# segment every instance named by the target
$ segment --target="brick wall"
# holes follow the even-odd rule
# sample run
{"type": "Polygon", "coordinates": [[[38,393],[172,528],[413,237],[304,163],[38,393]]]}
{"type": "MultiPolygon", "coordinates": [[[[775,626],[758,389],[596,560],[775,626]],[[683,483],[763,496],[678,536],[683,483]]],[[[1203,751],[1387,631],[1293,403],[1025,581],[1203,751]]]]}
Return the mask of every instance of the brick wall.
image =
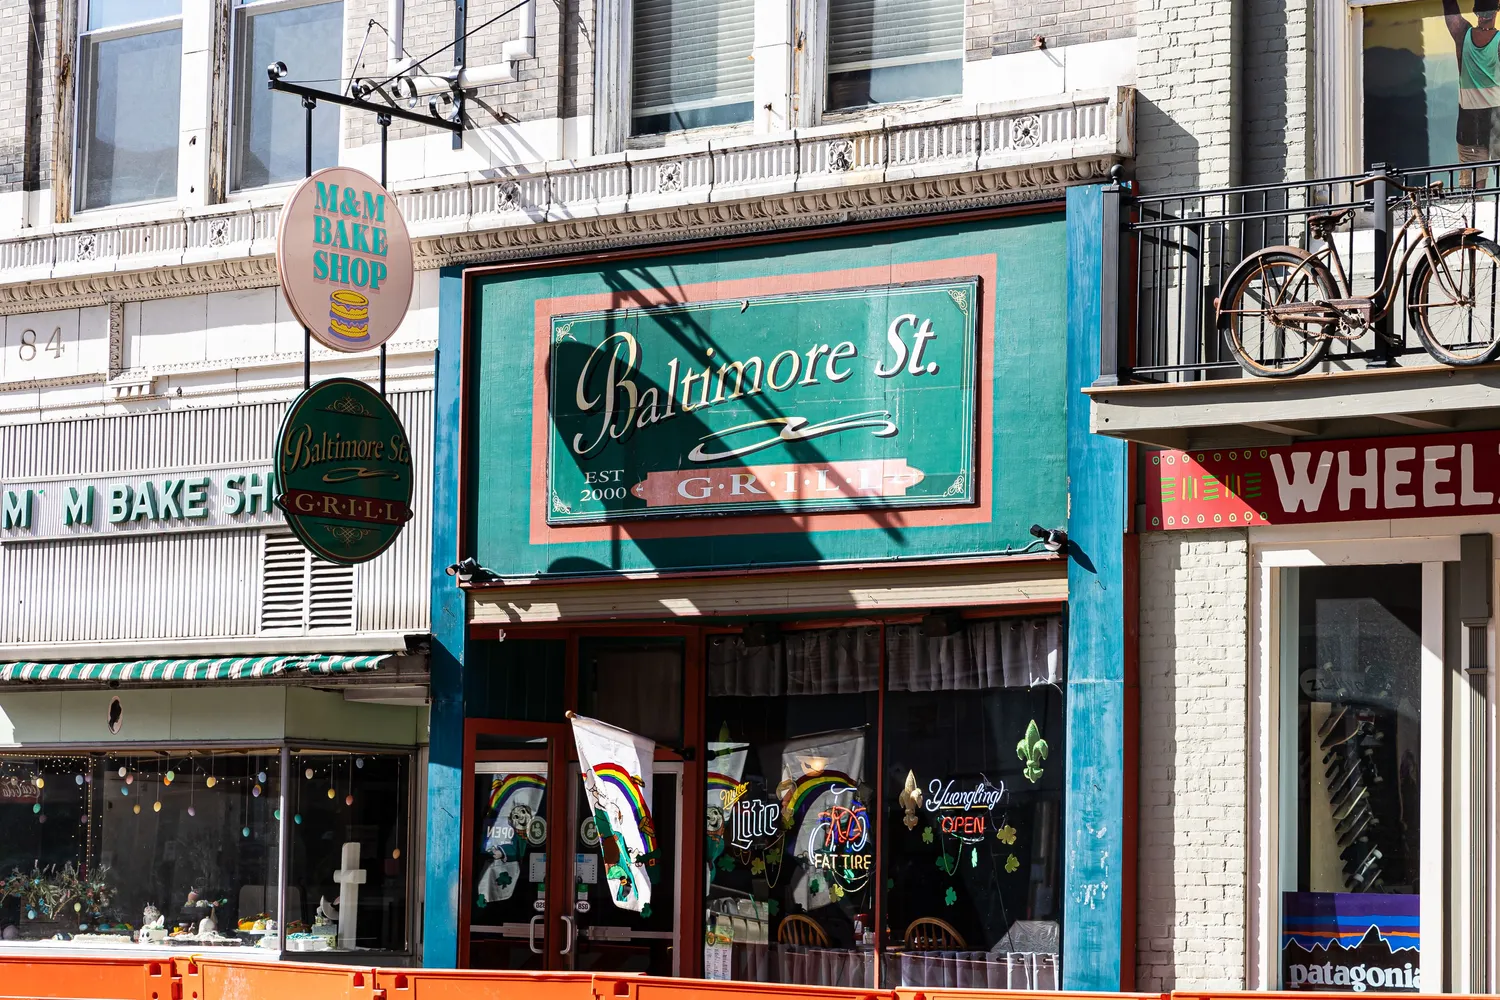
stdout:
{"type": "Polygon", "coordinates": [[[565,0],[562,31],[564,72],[562,102],[562,116],[568,118],[592,114],[594,105],[594,75],[595,53],[593,42],[595,29],[596,7],[594,0],[565,0]]]}
{"type": "Polygon", "coordinates": [[[11,69],[9,86],[0,90],[0,193],[37,189],[48,182],[51,172],[53,74],[57,26],[57,0],[10,0],[0,7],[0,60],[11,69]]]}
{"type": "Polygon", "coordinates": [[[1135,31],[1135,0],[1099,0],[1093,3],[1082,0],[969,0],[966,6],[966,59],[973,60],[1034,49],[1034,36],[1042,35],[1050,47],[1128,37],[1135,31]]]}
{"type": "Polygon", "coordinates": [[[1312,98],[1311,26],[1313,14],[1308,0],[1245,0],[1242,51],[1243,70],[1241,75],[1245,161],[1242,181],[1246,183],[1275,183],[1308,178],[1312,170],[1309,102],[1312,98]]]}
{"type": "Polygon", "coordinates": [[[1137,11],[1138,62],[1137,147],[1136,175],[1145,194],[1213,187],[1237,183],[1238,111],[1234,100],[1235,4],[1228,0],[1139,0],[1137,11]]]}
{"type": "Polygon", "coordinates": [[[1138,877],[1137,990],[1244,989],[1247,850],[1247,611],[1248,557],[1245,531],[1151,533],[1142,538],[1140,576],[1140,813],[1138,877]]]}
{"type": "MultiPolygon", "coordinates": [[[[562,105],[561,64],[563,0],[536,0],[536,57],[519,61],[517,82],[472,90],[466,100],[469,128],[480,128],[506,122],[560,117],[562,105]]],[[[520,11],[511,14],[480,30],[480,26],[515,4],[515,0],[467,0],[467,30],[479,29],[467,39],[466,64],[472,68],[499,63],[504,44],[519,37],[520,11]]],[[[356,76],[385,79],[388,50],[387,38],[381,28],[373,29],[362,59],[355,63],[371,17],[384,24],[387,4],[382,0],[345,0],[348,63],[356,76]]],[[[404,48],[410,56],[420,59],[455,40],[454,0],[408,0],[405,18],[404,48]]],[[[379,140],[379,127],[370,115],[348,115],[345,137],[346,146],[358,146],[379,140]]],[[[397,121],[390,126],[390,139],[436,134],[430,127],[397,121]]],[[[455,68],[451,48],[424,65],[435,73],[449,73],[455,68]]],[[[425,96],[418,107],[425,110],[425,96]]]]}

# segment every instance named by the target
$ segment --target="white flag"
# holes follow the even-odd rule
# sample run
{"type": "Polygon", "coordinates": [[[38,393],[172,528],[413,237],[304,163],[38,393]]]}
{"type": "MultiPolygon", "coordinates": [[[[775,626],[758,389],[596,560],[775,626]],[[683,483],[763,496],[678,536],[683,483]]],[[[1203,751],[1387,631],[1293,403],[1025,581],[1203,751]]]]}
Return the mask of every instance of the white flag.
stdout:
{"type": "Polygon", "coordinates": [[[651,885],[658,878],[656,836],[650,811],[654,741],[596,720],[572,715],[572,725],[586,792],[594,815],[612,897],[617,907],[650,915],[651,885]]]}

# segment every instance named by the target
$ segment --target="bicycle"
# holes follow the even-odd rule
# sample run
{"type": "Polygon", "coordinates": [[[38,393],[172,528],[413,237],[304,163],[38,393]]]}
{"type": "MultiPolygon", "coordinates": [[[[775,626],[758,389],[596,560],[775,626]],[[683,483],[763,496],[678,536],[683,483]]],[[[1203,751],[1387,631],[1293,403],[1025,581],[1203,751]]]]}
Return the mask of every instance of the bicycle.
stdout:
{"type": "Polygon", "coordinates": [[[1420,252],[1408,278],[1406,310],[1427,351],[1441,363],[1462,367],[1487,363],[1500,354],[1495,312],[1500,305],[1500,246],[1470,226],[1435,236],[1422,197],[1440,195],[1443,184],[1407,188],[1390,177],[1368,177],[1360,185],[1384,179],[1401,192],[1410,211],[1391,244],[1393,248],[1373,292],[1355,296],[1332,232],[1354,215],[1354,207],[1307,217],[1308,235],[1326,244],[1316,252],[1293,246],[1274,246],[1254,252],[1233,269],[1215,303],[1218,328],[1239,364],[1250,374],[1265,377],[1289,377],[1305,373],[1321,362],[1333,341],[1354,341],[1374,331],[1374,324],[1395,308],[1394,288],[1407,273],[1408,262],[1420,252]]]}

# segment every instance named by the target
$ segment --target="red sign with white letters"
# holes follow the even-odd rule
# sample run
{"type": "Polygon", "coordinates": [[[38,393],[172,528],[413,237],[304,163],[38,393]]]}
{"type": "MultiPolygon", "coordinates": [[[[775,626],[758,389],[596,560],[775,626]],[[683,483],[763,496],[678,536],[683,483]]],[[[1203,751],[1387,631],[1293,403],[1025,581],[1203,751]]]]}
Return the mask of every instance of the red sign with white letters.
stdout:
{"type": "Polygon", "coordinates": [[[1500,430],[1316,442],[1277,447],[1155,452],[1147,457],[1145,482],[1146,530],[1178,530],[1252,525],[1291,524],[1447,516],[1497,512],[1500,493],[1500,430]]]}

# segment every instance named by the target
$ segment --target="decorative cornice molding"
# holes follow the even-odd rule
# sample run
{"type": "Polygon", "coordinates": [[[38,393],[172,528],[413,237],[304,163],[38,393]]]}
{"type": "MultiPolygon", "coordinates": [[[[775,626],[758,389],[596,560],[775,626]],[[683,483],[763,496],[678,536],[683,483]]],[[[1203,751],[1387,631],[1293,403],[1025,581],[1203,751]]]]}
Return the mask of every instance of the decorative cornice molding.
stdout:
{"type": "MultiPolygon", "coordinates": [[[[1068,185],[1104,181],[1111,167],[1133,155],[1134,90],[1121,88],[1046,103],[1001,105],[912,121],[878,119],[780,134],[629,152],[396,191],[413,236],[416,267],[424,269],[486,261],[536,257],[969,209],[1057,198],[1068,185]]],[[[273,249],[278,207],[220,205],[206,214],[93,229],[80,228],[0,243],[0,315],[125,302],[273,286],[279,283],[273,249]]]]}

